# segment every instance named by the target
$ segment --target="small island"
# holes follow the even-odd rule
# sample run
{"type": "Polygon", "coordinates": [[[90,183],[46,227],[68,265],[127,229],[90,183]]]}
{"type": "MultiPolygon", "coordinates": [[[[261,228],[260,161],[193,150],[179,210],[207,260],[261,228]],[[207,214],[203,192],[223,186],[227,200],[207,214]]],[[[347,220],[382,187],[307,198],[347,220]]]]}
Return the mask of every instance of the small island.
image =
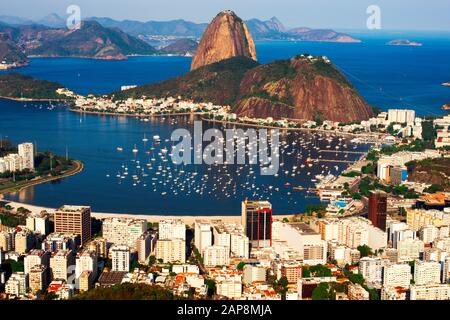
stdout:
{"type": "Polygon", "coordinates": [[[450,102],[446,104],[445,103],[442,107],[442,110],[450,110],[450,102]]]}
{"type": "Polygon", "coordinates": [[[413,41],[405,39],[398,39],[387,42],[387,45],[394,46],[414,46],[416,47],[423,46],[423,44],[418,42],[413,41]]]}
{"type": "Polygon", "coordinates": [[[30,76],[17,73],[12,73],[8,74],[0,75],[0,98],[23,101],[66,101],[71,100],[70,93],[68,96],[69,91],[63,88],[63,86],[57,83],[49,81],[36,79],[30,76]]]}

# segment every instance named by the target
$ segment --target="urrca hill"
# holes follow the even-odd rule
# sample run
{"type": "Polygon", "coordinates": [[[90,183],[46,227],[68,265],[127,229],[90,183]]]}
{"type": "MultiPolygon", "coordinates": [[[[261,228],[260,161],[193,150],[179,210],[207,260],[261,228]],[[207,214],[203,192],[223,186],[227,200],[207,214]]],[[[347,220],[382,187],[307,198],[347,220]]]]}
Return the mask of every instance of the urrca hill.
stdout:
{"type": "Polygon", "coordinates": [[[262,118],[271,117],[275,119],[285,118],[303,120],[328,120],[342,122],[364,121],[373,115],[372,109],[357,92],[349,81],[331,62],[327,57],[314,57],[308,54],[300,55],[288,60],[277,61],[263,65],[256,62],[256,53],[251,35],[246,28],[245,23],[231,11],[223,11],[217,15],[208,27],[192,62],[193,71],[182,76],[155,84],[146,85],[122,92],[113,93],[117,99],[132,97],[139,98],[143,96],[152,97],[180,97],[198,102],[211,102],[218,105],[230,105],[238,116],[243,117],[262,118]]]}

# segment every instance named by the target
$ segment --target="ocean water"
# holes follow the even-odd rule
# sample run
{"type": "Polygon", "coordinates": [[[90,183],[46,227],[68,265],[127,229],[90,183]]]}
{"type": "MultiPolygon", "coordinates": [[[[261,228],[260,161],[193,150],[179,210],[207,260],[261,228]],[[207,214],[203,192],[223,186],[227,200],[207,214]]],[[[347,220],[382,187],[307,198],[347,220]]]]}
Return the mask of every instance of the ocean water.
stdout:
{"type": "MultiPolygon", "coordinates": [[[[287,134],[281,137],[289,147],[295,142],[305,144],[299,149],[285,148],[282,157],[285,167],[281,169],[279,177],[264,177],[259,175],[259,167],[245,167],[193,166],[181,168],[170,165],[158,156],[164,146],[170,149],[171,144],[165,141],[175,128],[186,128],[192,131],[192,119],[160,119],[144,122],[132,118],[73,114],[62,107],[49,111],[44,104],[22,103],[0,100],[0,135],[16,142],[31,141],[37,143],[39,150],[50,150],[63,155],[67,147],[71,157],[84,161],[86,168],[81,174],[52,183],[37,186],[8,196],[12,200],[53,207],[68,204],[92,205],[94,211],[151,214],[201,215],[240,214],[240,201],[246,198],[270,200],[277,214],[302,212],[308,203],[318,203],[318,199],[309,197],[305,191],[292,191],[293,186],[312,187],[315,174],[328,173],[336,174],[347,166],[342,163],[321,163],[311,168],[300,168],[307,156],[346,160],[355,159],[359,155],[321,154],[311,146],[332,150],[338,145],[342,149],[366,151],[367,145],[354,146],[350,141],[333,139],[329,141],[318,136],[301,134],[287,134]],[[158,134],[164,141],[160,146],[152,146],[151,137],[158,134]],[[138,175],[141,182],[134,186],[131,175],[138,175]],[[136,156],[130,151],[135,145],[140,150],[136,156]],[[129,175],[122,179],[116,175],[123,176],[127,167],[129,175]],[[142,141],[144,134],[151,140],[146,143],[142,141]],[[117,146],[124,147],[124,152],[117,152],[117,146]],[[295,176],[291,175],[295,166],[295,176]],[[158,166],[162,167],[158,175],[158,166]]],[[[408,38],[425,43],[423,47],[393,47],[384,45],[389,39],[403,38],[396,34],[375,37],[363,35],[364,44],[344,44],[301,42],[257,42],[258,59],[263,63],[286,58],[305,52],[329,56],[347,76],[368,102],[381,108],[406,107],[415,109],[419,115],[442,115],[441,105],[450,101],[450,88],[441,86],[442,82],[450,81],[450,38],[445,34],[426,34],[408,38]]],[[[33,59],[30,66],[16,71],[26,73],[42,79],[56,81],[79,93],[106,93],[119,89],[121,85],[140,84],[158,81],[188,72],[191,59],[186,57],[133,57],[126,61],[99,61],[83,59],[33,59]]]]}

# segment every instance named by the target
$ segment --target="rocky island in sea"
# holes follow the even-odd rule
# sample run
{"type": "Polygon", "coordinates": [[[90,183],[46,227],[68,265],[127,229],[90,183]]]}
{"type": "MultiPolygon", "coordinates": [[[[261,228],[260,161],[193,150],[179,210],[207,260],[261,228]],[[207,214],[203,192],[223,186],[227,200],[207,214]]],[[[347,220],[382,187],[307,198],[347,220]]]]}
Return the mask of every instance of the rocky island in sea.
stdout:
{"type": "Polygon", "coordinates": [[[423,46],[423,44],[418,42],[405,39],[398,39],[387,42],[387,45],[394,46],[413,46],[417,47],[419,46],[423,46]]]}

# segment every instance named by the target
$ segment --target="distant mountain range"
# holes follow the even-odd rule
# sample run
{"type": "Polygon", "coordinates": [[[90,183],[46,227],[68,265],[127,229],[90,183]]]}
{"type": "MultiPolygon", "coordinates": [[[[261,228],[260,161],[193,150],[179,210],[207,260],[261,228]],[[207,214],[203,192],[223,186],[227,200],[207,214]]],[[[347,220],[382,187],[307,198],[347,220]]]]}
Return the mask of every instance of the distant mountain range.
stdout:
{"type": "MultiPolygon", "coordinates": [[[[180,55],[193,55],[198,47],[196,40],[202,37],[208,25],[204,23],[196,23],[183,20],[141,22],[129,20],[119,21],[108,18],[102,18],[94,17],[83,20],[82,28],[78,30],[70,30],[65,26],[66,20],[56,14],[51,14],[41,19],[34,21],[18,17],[1,15],[0,21],[0,63],[7,60],[14,66],[26,65],[28,56],[61,57],[76,57],[117,60],[125,59],[130,55],[165,55],[169,54],[180,55]]],[[[249,30],[255,40],[285,40],[308,41],[347,42],[357,42],[361,41],[346,34],[336,32],[332,30],[319,30],[307,28],[288,29],[275,17],[265,21],[254,19],[246,21],[249,30]]]]}
{"type": "Polygon", "coordinates": [[[72,30],[65,28],[52,28],[40,25],[22,25],[16,26],[0,25],[0,33],[8,37],[12,41],[28,56],[57,57],[83,57],[87,58],[115,60],[126,59],[126,55],[141,54],[156,54],[157,50],[145,42],[127,34],[119,29],[106,28],[94,21],[84,21],[80,29],[72,30]]]}
{"type": "MultiPolygon", "coordinates": [[[[132,20],[126,20],[120,21],[104,17],[93,17],[85,19],[88,21],[95,21],[108,28],[118,28],[130,35],[144,39],[149,36],[183,37],[200,39],[208,25],[207,23],[197,23],[186,21],[181,19],[168,21],[150,21],[144,22],[132,20]]],[[[314,29],[303,27],[288,29],[278,18],[274,17],[266,21],[256,19],[245,21],[255,40],[284,40],[307,41],[346,42],[360,42],[360,40],[354,38],[348,34],[340,33],[330,29],[314,29]]],[[[54,28],[60,28],[65,26],[65,19],[55,14],[51,14],[37,21],[9,16],[0,16],[0,21],[12,25],[21,25],[38,24],[54,28]]]]}

